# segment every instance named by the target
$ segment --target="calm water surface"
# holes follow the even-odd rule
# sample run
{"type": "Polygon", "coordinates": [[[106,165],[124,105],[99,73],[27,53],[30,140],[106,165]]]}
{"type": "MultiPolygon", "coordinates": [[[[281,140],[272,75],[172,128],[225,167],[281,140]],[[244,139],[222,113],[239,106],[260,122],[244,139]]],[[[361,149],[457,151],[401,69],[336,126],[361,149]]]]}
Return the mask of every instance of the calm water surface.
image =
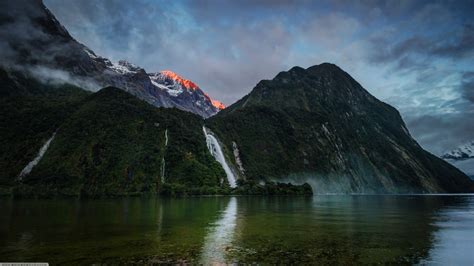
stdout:
{"type": "Polygon", "coordinates": [[[303,197],[209,197],[174,199],[148,198],[133,198],[98,200],[82,200],[64,199],[58,200],[0,199],[0,261],[45,261],[53,264],[130,263],[188,262],[193,263],[314,263],[329,264],[392,263],[415,264],[474,265],[474,195],[401,196],[325,196],[303,197]]]}

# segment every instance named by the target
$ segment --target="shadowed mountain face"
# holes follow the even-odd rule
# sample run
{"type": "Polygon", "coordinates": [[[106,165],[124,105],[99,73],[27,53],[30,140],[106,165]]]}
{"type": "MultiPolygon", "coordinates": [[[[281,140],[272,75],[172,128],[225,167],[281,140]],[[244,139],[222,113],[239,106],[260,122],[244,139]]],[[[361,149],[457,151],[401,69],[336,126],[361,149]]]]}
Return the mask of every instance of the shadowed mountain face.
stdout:
{"type": "Polygon", "coordinates": [[[348,74],[333,64],[324,63],[307,69],[295,67],[288,71],[279,73],[274,79],[261,81],[250,93],[209,120],[208,125],[221,139],[227,148],[230,159],[234,161],[236,171],[243,177],[254,180],[280,179],[310,182],[316,192],[345,192],[368,193],[388,192],[392,193],[407,192],[465,192],[474,190],[473,183],[459,170],[433,155],[423,150],[410,135],[397,110],[373,97],[348,74]],[[231,154],[237,147],[239,158],[231,154]],[[236,161],[240,161],[244,171],[240,167],[236,161]]]}
{"type": "Polygon", "coordinates": [[[52,13],[45,7],[41,1],[32,1],[20,0],[5,2],[0,13],[0,44],[3,66],[27,71],[45,81],[50,81],[71,83],[88,90],[96,91],[102,87],[109,86],[114,86],[124,90],[140,98],[157,107],[175,107],[179,109],[195,113],[203,117],[208,117],[215,114],[223,107],[220,102],[212,99],[196,85],[192,89],[182,82],[186,80],[176,75],[172,79],[174,88],[169,88],[170,80],[156,78],[156,74],[148,74],[144,69],[125,61],[114,63],[106,58],[97,55],[86,46],[76,41],[56,19],[52,13]]]}

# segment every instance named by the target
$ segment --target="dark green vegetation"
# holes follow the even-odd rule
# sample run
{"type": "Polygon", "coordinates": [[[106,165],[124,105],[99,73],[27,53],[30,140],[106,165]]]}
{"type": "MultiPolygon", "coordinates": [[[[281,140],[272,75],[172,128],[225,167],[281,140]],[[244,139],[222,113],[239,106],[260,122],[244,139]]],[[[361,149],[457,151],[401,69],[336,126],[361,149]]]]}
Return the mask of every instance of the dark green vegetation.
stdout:
{"type": "Polygon", "coordinates": [[[205,197],[183,198],[128,197],[116,199],[10,199],[0,198],[0,257],[5,261],[46,261],[52,265],[101,264],[114,265],[135,263],[139,265],[164,263],[171,264],[181,263],[211,265],[226,263],[250,264],[339,265],[426,265],[473,265],[472,241],[474,237],[473,196],[368,196],[265,197],[205,197]]]}
{"type": "Polygon", "coordinates": [[[245,171],[245,177],[250,180],[295,179],[311,182],[316,192],[360,192],[367,193],[430,192],[461,192],[474,191],[473,182],[459,170],[447,163],[422,149],[410,135],[397,110],[373,97],[345,72],[334,65],[325,63],[306,69],[295,67],[287,72],[281,72],[272,80],[265,80],[258,83],[251,93],[213,117],[206,123],[225,145],[228,155],[232,149],[232,141],[237,144],[245,171]]]}
{"type": "Polygon", "coordinates": [[[313,195],[312,189],[310,185],[306,183],[302,185],[294,185],[290,183],[272,182],[267,182],[264,184],[259,184],[253,180],[245,180],[241,179],[237,181],[238,187],[234,190],[232,194],[249,195],[313,195]]]}
{"type": "Polygon", "coordinates": [[[9,194],[15,179],[26,164],[34,158],[45,141],[50,138],[54,131],[73,113],[90,93],[76,87],[65,85],[59,86],[45,85],[18,72],[7,72],[0,68],[0,180],[0,194],[9,194]]]}
{"type": "Polygon", "coordinates": [[[33,194],[40,193],[45,196],[53,194],[68,195],[130,195],[157,192],[161,190],[179,189],[185,192],[192,189],[203,188],[218,190],[221,178],[225,177],[225,173],[208,152],[201,131],[202,119],[193,114],[173,109],[158,109],[121,90],[109,87],[87,97],[82,105],[58,128],[56,136],[44,157],[29,175],[25,177],[15,194],[33,194]],[[161,183],[162,165],[162,158],[165,158],[164,177],[166,187],[161,183]],[[165,147],[165,133],[167,129],[168,145],[165,147]]]}

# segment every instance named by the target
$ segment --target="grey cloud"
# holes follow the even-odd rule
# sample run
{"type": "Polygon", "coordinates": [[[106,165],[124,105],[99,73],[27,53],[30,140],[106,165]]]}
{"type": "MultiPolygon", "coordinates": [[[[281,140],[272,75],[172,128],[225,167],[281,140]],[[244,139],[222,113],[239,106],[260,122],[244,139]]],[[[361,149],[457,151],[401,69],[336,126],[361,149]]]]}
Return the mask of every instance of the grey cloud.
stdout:
{"type": "Polygon", "coordinates": [[[463,143],[473,140],[474,124],[474,112],[469,115],[461,114],[446,114],[442,116],[425,115],[417,117],[410,117],[406,119],[408,128],[409,128],[412,135],[416,136],[416,140],[423,146],[437,155],[440,155],[447,151],[452,149],[463,143]]]}
{"type": "Polygon", "coordinates": [[[458,31],[451,34],[444,32],[434,36],[429,36],[417,35],[397,42],[394,36],[377,36],[371,39],[371,43],[373,50],[369,56],[369,60],[376,63],[385,63],[396,62],[402,60],[411,60],[410,64],[399,63],[398,66],[400,69],[413,64],[418,61],[435,56],[451,59],[464,59],[464,57],[474,55],[474,25],[466,24],[458,31]],[[447,39],[446,36],[452,36],[447,39]]]}
{"type": "Polygon", "coordinates": [[[11,6],[12,10],[4,9],[0,12],[0,51],[0,55],[2,58],[0,65],[8,67],[17,64],[35,64],[39,63],[47,65],[53,63],[60,56],[67,55],[71,49],[71,43],[66,40],[70,37],[67,31],[58,24],[56,25],[49,24],[45,29],[51,32],[43,32],[38,25],[45,23],[49,11],[34,6],[42,3],[38,1],[28,1],[20,0],[11,6]]]}
{"type": "Polygon", "coordinates": [[[30,74],[33,77],[37,79],[41,82],[47,84],[56,85],[71,84],[84,89],[91,91],[98,91],[101,87],[97,82],[89,78],[72,75],[66,71],[50,68],[43,66],[31,66],[27,67],[24,67],[23,70],[30,74]]]}
{"type": "MultiPolygon", "coordinates": [[[[53,0],[48,2],[59,7],[56,11],[58,19],[71,26],[71,30],[78,39],[90,45],[99,54],[115,60],[125,59],[142,66],[149,72],[170,69],[197,83],[211,96],[229,104],[235,101],[252,88],[261,79],[271,77],[285,68],[284,62],[288,55],[291,44],[291,34],[281,19],[273,17],[237,23],[211,23],[211,19],[218,19],[214,16],[200,19],[197,14],[202,9],[207,10],[205,1],[194,7],[194,0],[186,11],[172,5],[165,7],[157,3],[151,6],[141,6],[141,3],[132,9],[124,2],[113,1],[93,2],[97,6],[91,7],[91,2],[84,1],[70,2],[67,6],[53,0]],[[109,18],[110,10],[119,10],[114,12],[113,18],[109,18]],[[97,10],[89,13],[85,11],[90,8],[97,10]],[[78,24],[78,16],[82,23],[78,24]]],[[[209,9],[223,7],[211,1],[209,9]]],[[[231,7],[246,3],[234,4],[229,2],[231,7]]],[[[261,2],[262,7],[269,3],[261,2]]],[[[278,5],[286,5],[283,1],[278,5]]]]}
{"type": "Polygon", "coordinates": [[[469,100],[470,102],[474,104],[474,72],[467,72],[463,74],[463,75],[461,87],[462,92],[465,98],[469,100]]]}
{"type": "Polygon", "coordinates": [[[472,78],[467,74],[460,80],[462,73],[473,71],[472,58],[474,50],[472,16],[472,1],[401,1],[397,0],[329,1],[219,1],[215,0],[197,1],[106,1],[80,1],[46,0],[46,4],[79,41],[83,42],[100,55],[116,60],[125,59],[143,67],[149,72],[170,69],[197,83],[211,96],[230,104],[249,92],[259,80],[271,78],[280,71],[299,65],[306,67],[326,61],[335,62],[348,71],[370,90],[374,87],[384,99],[398,107],[412,129],[414,135],[427,148],[437,153],[445,147],[458,144],[474,133],[465,123],[472,123],[472,78]],[[444,142],[447,135],[451,141],[444,142]],[[387,89],[387,82],[392,85],[387,89]]]}
{"type": "Polygon", "coordinates": [[[446,57],[455,59],[466,56],[470,56],[474,55],[474,25],[470,24],[465,24],[461,31],[455,33],[456,37],[453,39],[446,39],[446,36],[443,36],[438,42],[434,42],[435,44],[432,48],[427,50],[435,55],[445,56],[446,57]]]}

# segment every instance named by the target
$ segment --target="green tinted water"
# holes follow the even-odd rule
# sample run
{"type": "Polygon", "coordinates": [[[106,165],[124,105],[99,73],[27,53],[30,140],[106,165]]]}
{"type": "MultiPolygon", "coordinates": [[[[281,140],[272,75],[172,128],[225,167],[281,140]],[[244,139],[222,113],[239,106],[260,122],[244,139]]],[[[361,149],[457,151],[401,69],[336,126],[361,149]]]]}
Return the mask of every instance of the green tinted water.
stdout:
{"type": "Polygon", "coordinates": [[[79,200],[65,199],[57,200],[0,199],[0,261],[42,261],[54,264],[135,263],[169,262],[210,263],[254,262],[265,263],[325,263],[329,264],[388,263],[435,263],[455,265],[473,265],[474,258],[474,195],[452,196],[326,196],[304,197],[210,197],[171,199],[149,198],[133,198],[98,200],[79,200]]]}

